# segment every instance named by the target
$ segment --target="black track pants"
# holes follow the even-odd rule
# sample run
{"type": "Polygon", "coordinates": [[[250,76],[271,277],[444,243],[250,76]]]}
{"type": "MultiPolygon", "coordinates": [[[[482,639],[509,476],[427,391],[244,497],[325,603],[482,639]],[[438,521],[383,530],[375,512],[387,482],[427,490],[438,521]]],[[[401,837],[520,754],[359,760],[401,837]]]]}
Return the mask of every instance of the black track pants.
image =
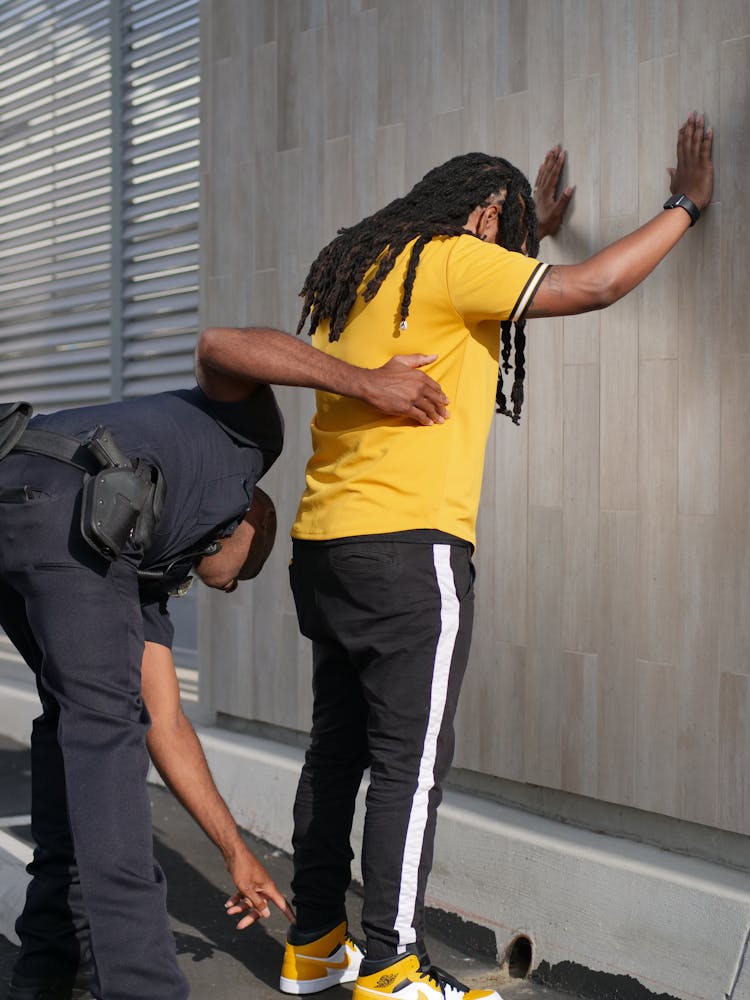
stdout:
{"type": "Polygon", "coordinates": [[[328,544],[295,541],[290,573],[301,631],[313,641],[313,726],[294,808],[294,898],[300,929],[319,927],[344,917],[344,896],[350,880],[350,833],[356,795],[365,768],[370,767],[362,862],[365,894],[363,912],[368,957],[375,959],[408,949],[424,953],[423,913],[426,882],[431,867],[437,808],[442,796],[441,786],[454,754],[453,721],[469,651],[473,613],[473,570],[467,546],[394,541],[359,541],[328,544]]]}

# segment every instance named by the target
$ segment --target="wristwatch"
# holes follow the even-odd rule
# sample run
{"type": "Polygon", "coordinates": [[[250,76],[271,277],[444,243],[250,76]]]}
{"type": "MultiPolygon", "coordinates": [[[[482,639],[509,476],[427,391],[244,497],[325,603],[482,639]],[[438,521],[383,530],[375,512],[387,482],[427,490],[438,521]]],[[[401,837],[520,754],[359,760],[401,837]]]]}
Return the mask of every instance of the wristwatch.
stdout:
{"type": "Polygon", "coordinates": [[[690,226],[692,227],[698,220],[700,216],[700,209],[695,205],[693,201],[683,194],[674,194],[663,205],[663,209],[671,209],[677,207],[681,207],[687,212],[691,219],[690,226]]]}

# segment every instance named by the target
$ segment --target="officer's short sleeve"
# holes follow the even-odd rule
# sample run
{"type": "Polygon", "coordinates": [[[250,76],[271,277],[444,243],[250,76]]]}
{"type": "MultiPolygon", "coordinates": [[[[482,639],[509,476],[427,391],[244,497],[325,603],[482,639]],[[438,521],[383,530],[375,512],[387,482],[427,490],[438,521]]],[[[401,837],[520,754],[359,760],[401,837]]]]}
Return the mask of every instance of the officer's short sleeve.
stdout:
{"type": "Polygon", "coordinates": [[[458,314],[469,323],[485,320],[519,320],[523,318],[549,266],[525,255],[507,250],[494,244],[489,244],[467,234],[452,241],[446,265],[446,283],[451,304],[458,314]]]}
{"type": "Polygon", "coordinates": [[[221,402],[207,399],[208,408],[220,425],[239,443],[258,449],[262,457],[262,466],[257,478],[265,474],[281,453],[284,436],[284,423],[282,414],[270,385],[261,385],[245,400],[231,403],[221,402]]]}
{"type": "Polygon", "coordinates": [[[141,604],[142,617],[145,641],[156,643],[165,646],[170,649],[172,648],[174,633],[174,627],[167,609],[166,599],[161,601],[151,601],[141,604]]]}

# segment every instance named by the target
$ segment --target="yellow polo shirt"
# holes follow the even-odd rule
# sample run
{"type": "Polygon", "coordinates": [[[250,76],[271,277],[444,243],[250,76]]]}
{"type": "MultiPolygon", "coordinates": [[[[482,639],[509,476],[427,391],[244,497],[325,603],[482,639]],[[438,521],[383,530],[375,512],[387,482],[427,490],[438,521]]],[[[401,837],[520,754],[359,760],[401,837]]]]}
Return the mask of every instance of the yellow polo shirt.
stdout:
{"type": "MultiPolygon", "coordinates": [[[[494,411],[499,355],[499,321],[522,318],[549,266],[468,235],[434,238],[421,253],[405,332],[399,329],[398,307],[412,243],[404,249],[374,298],[367,304],[359,293],[339,342],[328,342],[329,323],[321,323],[312,340],[317,348],[354,365],[376,369],[396,354],[438,354],[438,359],[423,369],[440,384],[449,400],[450,420],[426,428],[410,418],[388,417],[362,401],[322,391],[316,392],[317,410],[311,425],[313,453],[306,470],[306,486],[292,530],[293,538],[318,541],[429,528],[475,543],[475,523],[481,488],[486,441],[494,411]]],[[[374,272],[375,264],[365,276],[362,289],[374,272]]]]}

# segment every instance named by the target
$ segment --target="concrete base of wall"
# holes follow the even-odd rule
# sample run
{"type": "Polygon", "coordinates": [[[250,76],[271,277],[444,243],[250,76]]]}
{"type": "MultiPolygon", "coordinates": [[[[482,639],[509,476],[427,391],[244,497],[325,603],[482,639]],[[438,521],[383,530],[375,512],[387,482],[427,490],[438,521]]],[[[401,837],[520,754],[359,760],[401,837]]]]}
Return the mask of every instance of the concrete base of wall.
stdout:
{"type": "MultiPolygon", "coordinates": [[[[750,876],[732,869],[555,822],[473,796],[448,791],[441,809],[433,872],[429,883],[428,906],[454,914],[470,928],[477,925],[494,935],[500,962],[507,958],[519,936],[531,944],[531,966],[548,981],[586,988],[591,995],[627,998],[657,997],[684,1000],[750,1000],[750,876]]],[[[218,786],[240,825],[283,850],[289,850],[292,804],[303,753],[270,740],[203,727],[198,731],[218,786]]],[[[33,693],[4,683],[0,687],[0,732],[26,742],[36,705],[33,693]]],[[[364,788],[355,819],[355,852],[361,841],[364,788]]],[[[7,934],[8,917],[0,913],[0,932],[7,934]]],[[[0,843],[0,877],[6,882],[0,843]]]]}

